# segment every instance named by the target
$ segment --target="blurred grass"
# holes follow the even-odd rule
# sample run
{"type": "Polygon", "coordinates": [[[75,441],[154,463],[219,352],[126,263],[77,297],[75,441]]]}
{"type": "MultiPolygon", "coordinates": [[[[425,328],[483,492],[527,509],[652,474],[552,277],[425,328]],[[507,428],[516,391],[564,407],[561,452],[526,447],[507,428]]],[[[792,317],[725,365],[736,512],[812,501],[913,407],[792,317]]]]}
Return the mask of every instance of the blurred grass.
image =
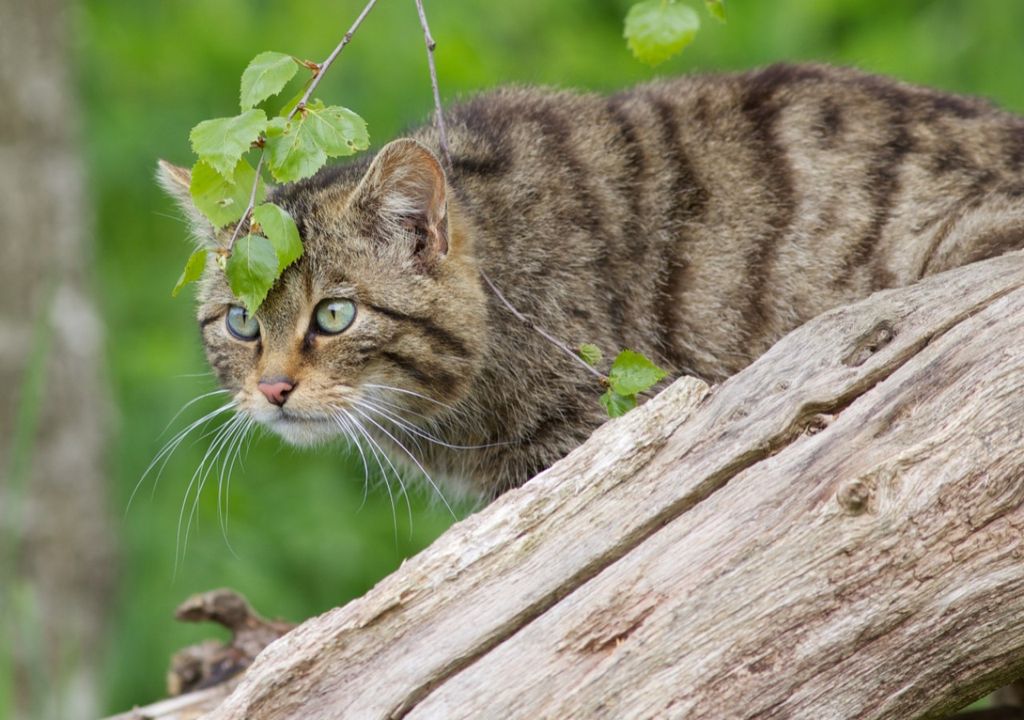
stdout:
{"type": "MultiPolygon", "coordinates": [[[[237,113],[238,78],[250,57],[268,48],[320,60],[330,51],[362,6],[362,1],[140,0],[130,3],[82,0],[76,14],[79,85],[86,109],[83,128],[96,216],[95,273],[108,330],[109,375],[121,419],[112,452],[113,511],[119,523],[121,565],[120,586],[105,665],[107,710],[114,712],[161,696],[166,659],[173,650],[212,634],[210,629],[175,625],[169,620],[175,603],[191,593],[229,584],[245,593],[262,612],[298,620],[358,595],[441,532],[452,519],[439,505],[414,498],[412,530],[399,506],[397,536],[386,492],[372,489],[363,505],[362,463],[343,449],[307,453],[285,448],[274,438],[259,438],[231,485],[229,550],[219,532],[215,490],[204,493],[187,555],[174,574],[175,531],[185,486],[206,445],[185,443],[171,460],[154,494],[147,482],[127,515],[121,515],[134,484],[162,444],[163,426],[186,401],[214,387],[210,376],[186,377],[206,370],[190,302],[168,296],[187,256],[186,231],[171,203],[157,192],[152,179],[157,157],[189,165],[188,130],[201,119],[237,113]]],[[[680,57],[659,68],[658,74],[744,68],[780,60],[814,60],[850,64],[947,89],[992,97],[1010,108],[1024,109],[1024,89],[1014,69],[1024,65],[1024,4],[1014,0],[730,0],[727,26],[706,19],[695,43],[680,57]]],[[[442,93],[448,99],[494,85],[517,82],[601,89],[621,87],[656,75],[630,58],[620,34],[628,0],[521,0],[499,3],[476,0],[428,1],[442,93]]],[[[423,43],[412,2],[381,1],[324,81],[320,96],[353,108],[366,118],[376,147],[429,114],[431,100],[423,43]]]]}

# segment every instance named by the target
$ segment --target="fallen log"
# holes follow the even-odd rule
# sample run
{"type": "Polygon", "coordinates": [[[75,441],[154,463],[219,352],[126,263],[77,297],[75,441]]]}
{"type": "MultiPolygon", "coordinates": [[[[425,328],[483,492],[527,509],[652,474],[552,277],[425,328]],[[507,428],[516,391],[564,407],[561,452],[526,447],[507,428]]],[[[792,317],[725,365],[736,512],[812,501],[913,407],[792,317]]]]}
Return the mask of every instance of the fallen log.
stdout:
{"type": "Polygon", "coordinates": [[[824,314],[788,335],[749,368],[713,389],[692,378],[682,378],[646,405],[600,428],[589,441],[549,470],[459,524],[360,599],[304,623],[262,651],[228,698],[204,717],[219,720],[250,718],[887,718],[942,717],[1024,673],[1024,255],[1015,253],[936,276],[824,314]]]}

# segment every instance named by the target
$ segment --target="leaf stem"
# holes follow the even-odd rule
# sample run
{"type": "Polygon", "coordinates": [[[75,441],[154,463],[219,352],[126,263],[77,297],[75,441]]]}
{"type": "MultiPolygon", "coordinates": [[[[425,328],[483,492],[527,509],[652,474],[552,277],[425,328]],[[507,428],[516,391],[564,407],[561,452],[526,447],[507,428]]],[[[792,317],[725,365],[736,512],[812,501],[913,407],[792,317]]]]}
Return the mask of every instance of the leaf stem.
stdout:
{"type": "Polygon", "coordinates": [[[232,251],[233,247],[239,236],[241,228],[249,219],[254,209],[256,196],[258,189],[260,178],[261,169],[265,158],[266,148],[261,148],[259,157],[255,171],[255,178],[251,189],[247,207],[243,216],[239,221],[236,226],[229,241],[226,251],[229,256],[232,251]]]}
{"type": "MultiPolygon", "coordinates": [[[[378,0],[369,0],[339,43],[329,55],[318,67],[314,72],[312,80],[300,100],[292,109],[287,116],[288,121],[304,109],[311,96],[321,81],[326,72],[349,42],[366,17],[376,4],[378,0]]],[[[236,225],[227,247],[227,253],[230,254],[243,226],[247,223],[254,209],[256,195],[261,177],[261,170],[266,151],[265,146],[261,150],[247,208],[236,225]]],[[[436,80],[435,82],[435,96],[436,94],[436,80]]]]}
{"type": "Polygon", "coordinates": [[[516,309],[490,279],[486,273],[481,269],[480,274],[491,290],[498,299],[514,316],[549,342],[576,361],[591,374],[598,378],[603,386],[607,384],[607,377],[590,365],[566,344],[543,329],[526,316],[516,309]]]}
{"type": "Polygon", "coordinates": [[[436,45],[430,31],[422,0],[415,0],[427,50],[428,64],[435,108],[435,117],[439,138],[440,150],[447,170],[451,170],[452,164],[447,139],[446,128],[444,122],[434,56],[436,45]]]}

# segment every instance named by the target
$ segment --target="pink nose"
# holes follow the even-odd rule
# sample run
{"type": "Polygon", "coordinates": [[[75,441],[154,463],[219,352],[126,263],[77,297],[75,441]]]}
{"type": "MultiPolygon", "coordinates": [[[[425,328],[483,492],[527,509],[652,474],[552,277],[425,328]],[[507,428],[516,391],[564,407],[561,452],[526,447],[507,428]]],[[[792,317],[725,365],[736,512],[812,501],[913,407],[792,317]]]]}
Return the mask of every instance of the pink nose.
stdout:
{"type": "Polygon", "coordinates": [[[283,406],[294,387],[294,383],[288,379],[278,378],[272,378],[258,383],[257,387],[264,395],[270,403],[279,406],[283,406]]]}

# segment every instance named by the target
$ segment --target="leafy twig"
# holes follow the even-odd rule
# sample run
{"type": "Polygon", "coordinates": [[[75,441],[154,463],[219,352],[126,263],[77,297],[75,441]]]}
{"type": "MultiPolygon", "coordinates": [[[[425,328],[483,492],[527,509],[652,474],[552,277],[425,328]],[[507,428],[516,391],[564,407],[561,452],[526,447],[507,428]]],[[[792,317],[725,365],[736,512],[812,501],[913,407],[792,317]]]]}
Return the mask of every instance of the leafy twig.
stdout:
{"type": "MultiPolygon", "coordinates": [[[[313,69],[313,77],[309,85],[299,101],[288,114],[286,119],[291,120],[295,115],[303,110],[326,72],[341,52],[347,45],[366,17],[376,4],[377,0],[369,0],[342,39],[325,60],[313,69]]],[[[255,200],[260,180],[260,172],[266,151],[264,146],[260,153],[249,201],[245,211],[235,227],[227,247],[227,252],[230,253],[240,233],[241,229],[248,221],[255,207],[255,200]]]]}
{"type": "Polygon", "coordinates": [[[577,362],[589,372],[598,378],[603,385],[607,384],[608,378],[581,358],[573,349],[560,340],[543,329],[526,316],[516,309],[490,279],[486,273],[481,269],[480,274],[495,295],[513,315],[527,326],[539,334],[552,344],[577,362]]]}
{"type": "Polygon", "coordinates": [[[434,51],[436,47],[436,43],[431,35],[422,0],[415,0],[427,50],[428,63],[432,86],[433,96],[435,107],[435,116],[439,139],[440,148],[446,169],[450,170],[452,166],[443,115],[434,57],[434,51]]]}

